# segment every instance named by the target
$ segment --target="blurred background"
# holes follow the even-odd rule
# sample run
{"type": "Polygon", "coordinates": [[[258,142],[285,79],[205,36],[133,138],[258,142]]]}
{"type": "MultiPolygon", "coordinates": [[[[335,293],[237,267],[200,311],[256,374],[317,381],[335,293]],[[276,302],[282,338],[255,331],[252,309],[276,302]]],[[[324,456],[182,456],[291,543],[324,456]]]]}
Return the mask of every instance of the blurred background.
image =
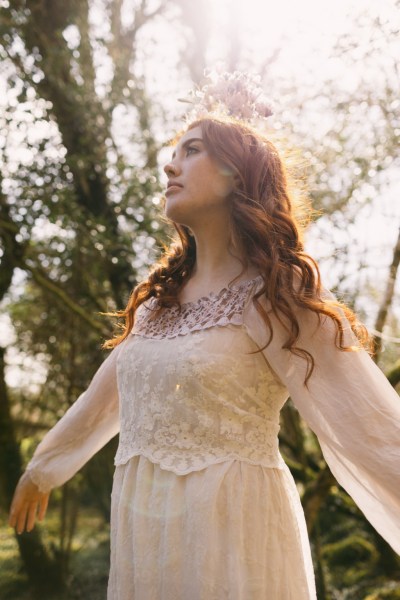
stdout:
{"type": "MultiPolygon", "coordinates": [[[[0,0],[0,517],[0,599],[28,600],[32,598],[97,600],[105,598],[109,559],[109,516],[115,439],[95,457],[69,483],[53,492],[48,519],[31,533],[16,537],[5,521],[15,484],[40,439],[87,386],[106,354],[100,344],[114,333],[114,323],[98,313],[123,308],[134,285],[143,279],[171,232],[160,217],[165,176],[161,168],[172,152],[167,143],[181,127],[186,105],[177,101],[203,82],[205,68],[257,73],[275,108],[266,130],[300,159],[302,180],[307,184],[315,214],[306,236],[306,248],[319,262],[325,284],[357,311],[377,340],[376,361],[394,386],[400,386],[400,318],[398,269],[400,260],[400,2],[393,0],[302,0],[245,0],[0,0]]],[[[298,484],[311,538],[319,600],[375,600],[400,598],[400,560],[369,524],[327,469],[316,440],[288,401],[281,415],[281,450],[298,484]]]]}

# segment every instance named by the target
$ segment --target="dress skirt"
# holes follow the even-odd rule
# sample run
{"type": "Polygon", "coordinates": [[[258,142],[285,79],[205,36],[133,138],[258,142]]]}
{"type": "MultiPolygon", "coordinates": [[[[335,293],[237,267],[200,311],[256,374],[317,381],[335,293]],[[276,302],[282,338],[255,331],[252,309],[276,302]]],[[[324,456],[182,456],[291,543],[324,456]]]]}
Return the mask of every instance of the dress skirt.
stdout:
{"type": "Polygon", "coordinates": [[[178,475],[155,464],[142,455],[136,455],[123,465],[116,467],[112,496],[111,533],[111,564],[107,600],[316,600],[313,566],[303,510],[294,480],[287,466],[280,468],[269,468],[235,460],[228,460],[185,475],[178,475]]]}

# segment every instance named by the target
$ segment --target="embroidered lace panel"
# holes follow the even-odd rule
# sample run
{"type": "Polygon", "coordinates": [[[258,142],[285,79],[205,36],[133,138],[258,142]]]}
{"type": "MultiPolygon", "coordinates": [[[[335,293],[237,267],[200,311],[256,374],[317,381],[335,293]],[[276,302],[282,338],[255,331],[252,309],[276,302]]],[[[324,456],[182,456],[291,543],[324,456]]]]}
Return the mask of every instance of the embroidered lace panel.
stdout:
{"type": "Polygon", "coordinates": [[[283,464],[278,448],[279,413],[288,395],[286,389],[271,371],[261,353],[249,354],[258,349],[242,322],[242,312],[250,290],[254,284],[254,279],[233,290],[226,289],[195,302],[182,305],[182,311],[167,308],[155,321],[145,322],[145,310],[136,322],[134,333],[118,359],[117,374],[120,402],[120,442],[115,461],[116,465],[123,464],[135,455],[142,454],[163,468],[182,474],[201,469],[211,464],[234,458],[253,464],[282,468],[283,464]]]}
{"type": "Polygon", "coordinates": [[[224,288],[218,293],[212,293],[195,301],[181,304],[181,311],[178,306],[166,309],[155,319],[149,319],[149,315],[156,309],[158,304],[157,299],[153,298],[141,305],[137,311],[134,328],[131,333],[146,337],[158,339],[168,338],[219,325],[224,326],[230,324],[241,324],[244,305],[250,291],[254,286],[262,281],[262,276],[253,279],[228,288],[224,288]]]}

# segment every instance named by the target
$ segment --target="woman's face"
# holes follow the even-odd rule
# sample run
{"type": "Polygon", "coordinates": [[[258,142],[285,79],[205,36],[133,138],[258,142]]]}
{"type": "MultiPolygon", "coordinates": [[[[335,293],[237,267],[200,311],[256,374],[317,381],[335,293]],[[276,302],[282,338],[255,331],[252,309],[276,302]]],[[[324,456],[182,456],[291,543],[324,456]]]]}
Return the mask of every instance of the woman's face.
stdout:
{"type": "Polygon", "coordinates": [[[176,147],[171,160],[163,169],[168,177],[168,185],[165,195],[166,199],[165,208],[165,213],[167,217],[176,222],[190,227],[205,217],[216,216],[216,212],[227,214],[228,208],[227,197],[232,190],[233,177],[209,155],[202,140],[202,134],[201,127],[197,126],[187,131],[180,139],[176,147]]]}

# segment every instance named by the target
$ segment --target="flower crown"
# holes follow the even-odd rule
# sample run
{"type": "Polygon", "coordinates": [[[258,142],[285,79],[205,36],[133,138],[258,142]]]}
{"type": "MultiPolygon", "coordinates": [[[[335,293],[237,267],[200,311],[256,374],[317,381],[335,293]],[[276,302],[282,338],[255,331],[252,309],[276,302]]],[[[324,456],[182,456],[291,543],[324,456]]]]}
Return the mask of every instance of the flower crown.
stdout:
{"type": "Polygon", "coordinates": [[[226,72],[220,73],[213,71],[205,71],[205,75],[210,81],[203,86],[190,91],[187,98],[182,98],[178,100],[192,104],[193,108],[185,116],[185,120],[189,122],[210,114],[233,117],[247,122],[267,118],[273,114],[271,106],[260,86],[260,76],[247,74],[236,71],[231,73],[226,72]]]}

